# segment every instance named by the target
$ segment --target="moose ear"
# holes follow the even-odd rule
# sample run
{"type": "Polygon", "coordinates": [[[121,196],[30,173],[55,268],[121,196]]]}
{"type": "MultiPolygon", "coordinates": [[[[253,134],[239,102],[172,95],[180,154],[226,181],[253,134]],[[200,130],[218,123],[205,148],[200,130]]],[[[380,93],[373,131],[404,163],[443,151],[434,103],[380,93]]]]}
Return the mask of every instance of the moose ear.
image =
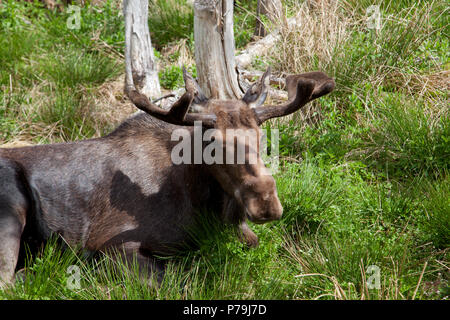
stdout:
{"type": "Polygon", "coordinates": [[[260,80],[251,85],[245,94],[242,99],[250,108],[254,108],[258,107],[262,105],[266,99],[268,93],[270,81],[269,77],[270,75],[270,66],[262,76],[260,80]]]}
{"type": "Polygon", "coordinates": [[[205,96],[200,87],[194,78],[189,74],[184,66],[183,67],[183,76],[185,84],[185,87],[186,91],[192,94],[194,98],[192,103],[201,107],[205,106],[209,99],[205,96]]]}

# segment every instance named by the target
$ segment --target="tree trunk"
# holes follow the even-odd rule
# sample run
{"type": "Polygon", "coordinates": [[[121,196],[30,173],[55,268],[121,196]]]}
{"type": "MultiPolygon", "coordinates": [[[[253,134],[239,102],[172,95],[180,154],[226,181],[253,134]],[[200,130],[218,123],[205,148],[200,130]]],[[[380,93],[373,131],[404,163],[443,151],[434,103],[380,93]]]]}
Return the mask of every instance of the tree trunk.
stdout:
{"type": "Polygon", "coordinates": [[[235,47],[233,27],[233,0],[195,0],[194,5],[194,28],[195,56],[197,71],[198,82],[205,94],[211,98],[220,99],[226,99],[241,98],[243,93],[238,83],[238,76],[236,72],[235,57],[235,47]]]}
{"type": "Polygon", "coordinates": [[[280,0],[258,0],[257,5],[257,18],[255,31],[254,35],[258,37],[264,37],[268,34],[261,20],[261,16],[265,16],[273,23],[280,20],[284,18],[284,16],[282,8],[282,4],[280,0]]]}
{"type": "Polygon", "coordinates": [[[125,87],[126,94],[131,90],[136,89],[150,98],[160,97],[161,93],[157,69],[148,26],[148,0],[123,0],[123,11],[125,19],[125,62],[126,66],[125,87]]]}

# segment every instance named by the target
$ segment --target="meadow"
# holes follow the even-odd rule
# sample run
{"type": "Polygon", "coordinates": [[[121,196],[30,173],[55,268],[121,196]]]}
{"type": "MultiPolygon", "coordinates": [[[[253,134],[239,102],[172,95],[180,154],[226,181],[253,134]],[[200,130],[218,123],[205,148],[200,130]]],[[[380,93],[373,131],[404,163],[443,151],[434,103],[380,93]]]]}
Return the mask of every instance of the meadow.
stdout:
{"type": "MultiPolygon", "coordinates": [[[[105,254],[92,261],[77,248],[61,249],[61,243],[54,238],[34,256],[28,256],[18,274],[15,286],[0,293],[0,299],[448,299],[450,295],[450,210],[449,7],[447,1],[373,1],[369,0],[323,1],[323,7],[312,9],[304,1],[284,0],[286,18],[298,14],[303,24],[295,30],[265,21],[269,30],[280,28],[281,38],[273,48],[253,62],[252,69],[263,71],[270,65],[276,75],[322,70],[336,80],[335,92],[313,102],[295,115],[267,123],[266,129],[280,129],[280,168],[275,177],[284,212],[282,220],[263,225],[250,225],[260,239],[258,248],[248,249],[238,241],[232,229],[222,225],[205,214],[203,230],[198,249],[168,259],[166,276],[159,287],[149,288],[139,280],[135,266],[115,262],[105,254]],[[368,8],[375,4],[379,6],[381,17],[380,28],[368,27],[368,8]],[[80,276],[79,286],[68,285],[73,278],[72,265],[76,266],[80,276]]],[[[72,141],[97,137],[108,133],[135,110],[123,93],[124,65],[124,23],[119,0],[110,0],[98,5],[87,4],[81,8],[80,29],[69,29],[67,23],[70,13],[56,9],[48,10],[40,2],[0,1],[0,147],[72,141]]],[[[150,4],[149,25],[159,67],[161,85],[167,92],[183,86],[181,66],[186,65],[195,73],[192,8],[183,0],[152,0],[150,4]]],[[[256,1],[240,0],[235,5],[235,39],[238,53],[251,41],[255,23],[256,1]]]]}

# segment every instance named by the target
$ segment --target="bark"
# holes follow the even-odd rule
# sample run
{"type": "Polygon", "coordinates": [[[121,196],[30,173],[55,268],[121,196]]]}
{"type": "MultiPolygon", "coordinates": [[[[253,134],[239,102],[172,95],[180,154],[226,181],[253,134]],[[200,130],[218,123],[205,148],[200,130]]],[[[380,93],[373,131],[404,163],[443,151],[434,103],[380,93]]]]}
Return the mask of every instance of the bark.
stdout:
{"type": "Polygon", "coordinates": [[[148,23],[148,0],[124,0],[123,5],[123,9],[125,20],[125,67],[126,71],[125,80],[125,92],[127,93],[131,90],[136,89],[150,98],[160,97],[161,93],[157,69],[149,32],[148,23]]]}
{"type": "Polygon", "coordinates": [[[254,35],[258,37],[266,37],[267,33],[261,18],[263,16],[267,17],[272,23],[275,23],[284,17],[281,0],[258,0],[257,5],[257,18],[255,31],[254,35]]]}
{"type": "Polygon", "coordinates": [[[220,99],[226,99],[241,98],[243,93],[238,82],[238,76],[236,72],[235,55],[235,46],[233,28],[233,0],[195,0],[194,5],[194,27],[195,57],[197,69],[198,82],[204,93],[211,98],[220,99]]]}

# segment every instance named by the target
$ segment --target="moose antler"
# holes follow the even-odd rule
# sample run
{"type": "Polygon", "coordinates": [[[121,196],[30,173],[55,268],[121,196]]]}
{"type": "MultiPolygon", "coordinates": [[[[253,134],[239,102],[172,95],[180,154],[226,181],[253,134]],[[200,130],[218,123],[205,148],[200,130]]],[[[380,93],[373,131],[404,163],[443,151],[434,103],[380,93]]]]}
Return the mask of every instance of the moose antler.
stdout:
{"type": "Polygon", "coordinates": [[[296,111],[309,102],[324,95],[329,93],[335,89],[335,81],[322,72],[311,72],[297,75],[291,75],[286,78],[286,86],[288,90],[289,101],[287,103],[279,105],[271,105],[258,107],[254,109],[259,123],[260,124],[269,119],[288,115],[296,111]]]}
{"type": "Polygon", "coordinates": [[[128,91],[128,96],[135,106],[145,112],[161,120],[176,125],[193,126],[195,121],[201,121],[203,126],[210,127],[214,127],[216,120],[216,115],[211,113],[188,113],[189,108],[193,102],[197,104],[202,104],[207,102],[208,100],[196,82],[183,65],[183,76],[185,83],[186,92],[181,96],[179,100],[175,102],[169,110],[165,110],[152,103],[145,95],[134,89],[128,91]]]}
{"type": "Polygon", "coordinates": [[[165,110],[150,102],[148,97],[136,90],[131,90],[128,94],[129,98],[137,108],[161,120],[172,124],[186,126],[193,126],[195,121],[201,121],[203,126],[210,127],[214,127],[216,116],[213,114],[197,114],[187,113],[188,110],[194,98],[194,94],[188,91],[183,94],[178,101],[175,102],[169,110],[165,110]]]}

